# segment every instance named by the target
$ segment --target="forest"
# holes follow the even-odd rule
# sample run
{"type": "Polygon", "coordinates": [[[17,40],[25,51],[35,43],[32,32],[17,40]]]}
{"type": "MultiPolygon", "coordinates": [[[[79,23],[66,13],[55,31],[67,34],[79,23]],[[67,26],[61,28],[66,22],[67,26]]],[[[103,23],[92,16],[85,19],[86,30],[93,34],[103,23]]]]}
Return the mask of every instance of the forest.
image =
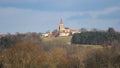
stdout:
{"type": "Polygon", "coordinates": [[[116,33],[102,32],[86,32],[82,33],[74,34],[71,41],[73,44],[89,44],[98,45],[102,45],[106,44],[110,45],[115,42],[120,42],[120,33],[116,33]]]}
{"type": "Polygon", "coordinates": [[[0,38],[0,68],[120,68],[120,43],[117,41],[120,41],[120,34],[115,32],[116,33],[112,32],[108,33],[109,32],[88,32],[84,32],[80,34],[74,34],[74,36],[72,38],[72,44],[68,44],[68,40],[69,42],[71,39],[71,37],[66,37],[48,38],[42,38],[40,33],[33,33],[19,34],[19,33],[15,35],[8,34],[7,36],[3,37],[0,38]],[[79,41],[83,39],[81,39],[82,37],[85,38],[85,40],[87,44],[83,43],[84,41],[84,40],[81,42],[79,41]],[[106,39],[102,37],[105,34],[107,34],[106,39]],[[86,38],[91,37],[91,35],[93,39],[89,38],[87,41],[86,38]],[[105,43],[109,41],[113,43],[105,43]],[[106,42],[103,42],[103,40],[106,40],[106,42]],[[77,38],[77,41],[74,39],[77,38]],[[91,42],[90,44],[89,41],[91,41],[91,42]],[[111,40],[114,39],[114,41],[111,40]],[[91,40],[92,40],[94,41],[92,42],[91,40]],[[97,39],[99,38],[100,40],[97,39]],[[105,45],[102,44],[104,43],[105,45]],[[80,38],[80,40],[78,39],[80,38]],[[97,37],[94,37],[95,36],[97,37]],[[95,41],[96,40],[98,41],[95,41]],[[76,44],[73,44],[74,43],[76,44]],[[82,43],[84,44],[81,44],[82,43]]]}

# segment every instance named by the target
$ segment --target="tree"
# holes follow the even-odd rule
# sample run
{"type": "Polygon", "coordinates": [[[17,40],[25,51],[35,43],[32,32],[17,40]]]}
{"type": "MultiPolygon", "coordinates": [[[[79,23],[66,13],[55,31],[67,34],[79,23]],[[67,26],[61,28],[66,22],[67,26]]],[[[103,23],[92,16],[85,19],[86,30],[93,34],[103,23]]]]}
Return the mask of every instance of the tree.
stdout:
{"type": "Polygon", "coordinates": [[[56,28],[55,30],[52,31],[54,32],[52,32],[55,37],[56,37],[60,34],[59,33],[56,28]]]}
{"type": "Polygon", "coordinates": [[[115,32],[114,28],[110,27],[109,29],[108,27],[108,32],[111,33],[115,33],[116,31],[115,32]]]}
{"type": "Polygon", "coordinates": [[[87,29],[85,28],[81,28],[80,31],[83,32],[87,32],[87,29]]]}
{"type": "Polygon", "coordinates": [[[100,31],[96,28],[94,28],[90,31],[95,32],[100,31]]]}

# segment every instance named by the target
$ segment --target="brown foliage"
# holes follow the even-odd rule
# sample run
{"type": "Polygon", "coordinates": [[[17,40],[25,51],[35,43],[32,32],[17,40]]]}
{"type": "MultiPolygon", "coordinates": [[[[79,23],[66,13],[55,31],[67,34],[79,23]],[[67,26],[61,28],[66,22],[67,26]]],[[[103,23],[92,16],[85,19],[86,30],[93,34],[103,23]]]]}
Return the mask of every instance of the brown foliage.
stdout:
{"type": "Polygon", "coordinates": [[[40,44],[32,42],[21,42],[13,45],[11,45],[11,47],[6,49],[0,48],[0,68],[104,68],[102,67],[111,68],[109,67],[114,68],[115,66],[117,67],[120,63],[120,46],[117,44],[116,44],[112,46],[97,48],[92,48],[92,46],[88,46],[74,45],[70,46],[68,45],[64,45],[54,44],[54,46],[50,45],[45,46],[51,49],[45,50],[45,49],[43,44],[40,44]],[[114,46],[117,45],[119,46],[114,46]]]}
{"type": "Polygon", "coordinates": [[[45,53],[41,46],[39,45],[37,45],[33,43],[27,43],[21,42],[23,43],[18,43],[14,45],[12,45],[12,47],[8,49],[4,50],[2,56],[3,54],[3,59],[2,57],[3,62],[2,62],[4,65],[4,67],[11,68],[34,68],[31,66],[39,65],[41,68],[41,64],[40,66],[39,64],[44,62],[45,54],[45,53]]]}

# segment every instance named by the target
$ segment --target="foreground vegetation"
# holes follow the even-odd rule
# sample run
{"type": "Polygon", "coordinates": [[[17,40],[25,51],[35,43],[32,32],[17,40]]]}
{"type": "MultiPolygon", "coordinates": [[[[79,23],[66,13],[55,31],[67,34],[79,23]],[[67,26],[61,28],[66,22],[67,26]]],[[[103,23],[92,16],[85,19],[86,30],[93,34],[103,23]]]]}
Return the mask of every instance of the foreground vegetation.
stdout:
{"type": "Polygon", "coordinates": [[[4,44],[1,44],[0,51],[0,68],[120,68],[120,44],[116,42],[110,46],[91,45],[81,44],[67,44],[68,40],[69,42],[70,37],[67,38],[69,39],[65,39],[62,37],[55,38],[49,39],[51,38],[45,38],[40,40],[38,39],[39,35],[37,34],[27,34],[29,35],[24,35],[24,37],[23,36],[19,35],[19,37],[21,40],[19,39],[15,42],[14,43],[10,43],[10,47],[6,46],[9,44],[7,43],[4,48],[4,44]]]}
{"type": "Polygon", "coordinates": [[[45,46],[41,44],[33,43],[22,42],[13,45],[9,48],[6,49],[0,48],[0,68],[105,68],[112,68],[119,67],[120,63],[120,46],[118,45],[113,46],[109,47],[104,47],[96,45],[91,45],[93,46],[88,45],[84,46],[85,45],[76,45],[72,46],[66,45],[57,45],[59,44],[53,46],[51,45],[47,45],[45,46]]]}

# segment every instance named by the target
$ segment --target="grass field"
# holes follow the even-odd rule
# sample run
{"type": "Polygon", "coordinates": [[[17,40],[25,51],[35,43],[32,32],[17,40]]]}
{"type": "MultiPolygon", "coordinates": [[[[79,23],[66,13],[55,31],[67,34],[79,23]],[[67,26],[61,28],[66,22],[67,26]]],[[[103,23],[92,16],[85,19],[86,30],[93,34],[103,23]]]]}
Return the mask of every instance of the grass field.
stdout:
{"type": "Polygon", "coordinates": [[[67,44],[71,41],[71,36],[67,36],[69,37],[49,37],[43,38],[43,42],[45,43],[50,42],[55,42],[53,43],[57,42],[55,43],[67,44]]]}
{"type": "Polygon", "coordinates": [[[43,43],[50,43],[55,44],[53,43],[58,44],[62,45],[60,44],[65,45],[69,45],[67,44],[71,45],[75,45],[74,46],[79,48],[80,47],[85,48],[89,48],[96,49],[101,48],[103,47],[99,45],[95,45],[83,44],[70,44],[71,40],[72,37],[70,36],[66,37],[49,37],[43,38],[43,43]]]}

